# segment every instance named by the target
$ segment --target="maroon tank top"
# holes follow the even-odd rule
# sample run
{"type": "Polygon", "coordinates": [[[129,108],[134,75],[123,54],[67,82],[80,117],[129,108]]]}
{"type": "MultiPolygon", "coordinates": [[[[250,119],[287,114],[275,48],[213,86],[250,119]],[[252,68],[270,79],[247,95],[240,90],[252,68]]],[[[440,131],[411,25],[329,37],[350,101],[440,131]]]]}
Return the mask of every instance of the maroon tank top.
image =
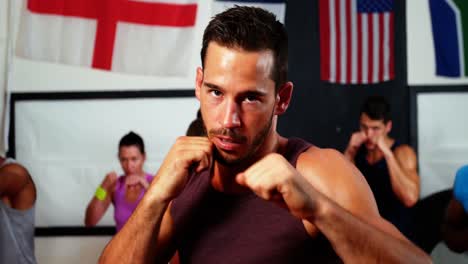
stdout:
{"type": "MultiPolygon", "coordinates": [[[[342,263],[324,236],[320,235],[316,238],[311,238],[306,232],[300,219],[293,217],[288,211],[258,197],[253,193],[238,195],[221,193],[212,188],[208,170],[196,175],[192,175],[183,192],[172,202],[171,213],[176,231],[175,236],[181,263],[203,263],[207,264],[232,263],[256,263],[266,263],[270,264],[281,263],[342,263]]],[[[297,138],[290,138],[284,156],[295,167],[298,156],[313,145],[297,138]]]]}

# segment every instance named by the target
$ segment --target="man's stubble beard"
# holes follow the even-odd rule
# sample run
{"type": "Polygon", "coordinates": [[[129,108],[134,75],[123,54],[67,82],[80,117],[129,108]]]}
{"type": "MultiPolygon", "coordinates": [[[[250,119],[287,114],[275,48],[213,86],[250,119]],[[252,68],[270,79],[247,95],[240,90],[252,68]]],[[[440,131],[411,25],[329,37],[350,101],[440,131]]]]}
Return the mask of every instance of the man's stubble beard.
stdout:
{"type": "Polygon", "coordinates": [[[270,131],[273,122],[274,110],[273,110],[269,121],[255,137],[250,148],[247,152],[243,157],[235,158],[231,158],[222,154],[215,146],[213,152],[213,157],[215,161],[225,166],[237,166],[245,162],[249,162],[255,155],[262,144],[264,143],[267,136],[270,131]]]}

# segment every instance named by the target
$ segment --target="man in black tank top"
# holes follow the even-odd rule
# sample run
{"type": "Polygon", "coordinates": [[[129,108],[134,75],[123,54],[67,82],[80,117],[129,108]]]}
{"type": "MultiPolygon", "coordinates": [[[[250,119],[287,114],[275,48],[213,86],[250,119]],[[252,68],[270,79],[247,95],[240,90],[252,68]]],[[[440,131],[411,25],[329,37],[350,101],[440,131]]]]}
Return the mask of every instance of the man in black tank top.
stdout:
{"type": "Polygon", "coordinates": [[[177,249],[182,263],[337,263],[430,263],[429,257],[406,239],[395,227],[380,217],[371,191],[359,171],[338,152],[330,149],[320,149],[302,140],[282,137],[276,130],[278,116],[286,111],[291,99],[293,84],[287,80],[287,36],[284,26],[270,13],[260,8],[240,6],[229,9],[215,16],[205,30],[201,54],[202,66],[197,69],[195,93],[200,102],[201,114],[207,137],[179,137],[171,148],[144,197],[126,224],[107,246],[100,259],[100,263],[166,263],[177,249]]]}
{"type": "Polygon", "coordinates": [[[417,158],[413,149],[409,145],[400,144],[388,135],[393,125],[392,124],[390,113],[390,106],[383,96],[370,96],[364,103],[361,109],[360,116],[360,131],[356,132],[352,135],[344,154],[362,173],[366,179],[374,194],[381,216],[389,221],[397,227],[406,236],[411,237],[412,227],[411,220],[411,212],[408,208],[414,206],[419,199],[420,183],[419,176],[417,172],[417,158]]]}

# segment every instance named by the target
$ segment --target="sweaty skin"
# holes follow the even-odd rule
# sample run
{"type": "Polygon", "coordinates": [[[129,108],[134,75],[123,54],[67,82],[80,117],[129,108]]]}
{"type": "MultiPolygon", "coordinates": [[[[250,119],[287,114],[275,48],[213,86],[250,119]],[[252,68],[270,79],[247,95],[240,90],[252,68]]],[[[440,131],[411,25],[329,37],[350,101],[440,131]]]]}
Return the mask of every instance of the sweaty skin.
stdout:
{"type": "Polygon", "coordinates": [[[145,196],[125,226],[109,243],[100,258],[100,263],[166,263],[175,252],[174,232],[177,227],[173,225],[170,209],[171,202],[184,188],[192,171],[210,170],[212,178],[211,183],[216,190],[229,193],[255,192],[259,197],[277,204],[290,212],[292,216],[300,218],[309,234],[314,237],[319,231],[328,239],[337,253],[345,263],[431,263],[427,255],[405,239],[395,228],[379,216],[372,194],[364,179],[354,166],[336,151],[312,148],[299,157],[297,169],[291,166],[280,153],[288,141],[276,132],[277,116],[285,112],[290,102],[293,86],[291,82],[285,82],[275,93],[275,85],[270,76],[272,66],[264,56],[272,56],[270,51],[251,52],[236,48],[230,48],[211,42],[208,47],[204,69],[197,69],[196,91],[208,137],[179,137],[170,150],[145,196]]]}

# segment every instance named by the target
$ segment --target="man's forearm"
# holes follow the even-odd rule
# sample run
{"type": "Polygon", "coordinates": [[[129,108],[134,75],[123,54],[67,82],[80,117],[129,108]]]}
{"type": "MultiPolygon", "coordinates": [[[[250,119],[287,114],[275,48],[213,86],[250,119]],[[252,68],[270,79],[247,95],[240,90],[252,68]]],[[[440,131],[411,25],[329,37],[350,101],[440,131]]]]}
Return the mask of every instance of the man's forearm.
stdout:
{"type": "Polygon", "coordinates": [[[403,203],[408,207],[413,206],[417,201],[419,197],[419,188],[418,183],[407,174],[401,167],[394,155],[392,153],[385,156],[387,163],[389,171],[392,188],[394,192],[399,199],[403,203]]]}
{"type": "Polygon", "coordinates": [[[154,263],[154,259],[156,254],[155,249],[157,239],[160,229],[162,219],[169,203],[152,199],[147,194],[142,200],[132,215],[124,226],[113,238],[105,248],[99,260],[99,263],[154,263]]]}
{"type": "Polygon", "coordinates": [[[359,219],[332,201],[327,200],[325,205],[320,214],[310,221],[328,238],[336,252],[345,263],[431,263],[430,258],[421,250],[409,242],[387,233],[372,225],[359,219]]]}

